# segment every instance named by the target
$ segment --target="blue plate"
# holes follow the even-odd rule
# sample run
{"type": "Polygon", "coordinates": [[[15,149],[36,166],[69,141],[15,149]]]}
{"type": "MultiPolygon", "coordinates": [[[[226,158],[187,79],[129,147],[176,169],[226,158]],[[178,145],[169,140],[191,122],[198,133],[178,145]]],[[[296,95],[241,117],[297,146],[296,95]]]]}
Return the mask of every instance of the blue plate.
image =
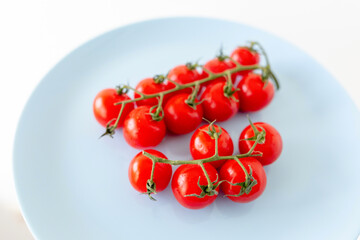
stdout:
{"type": "MultiPolygon", "coordinates": [[[[29,227],[37,239],[67,240],[74,239],[225,239],[355,239],[360,232],[360,163],[357,149],[360,145],[359,112],[346,93],[331,75],[320,65],[309,56],[287,42],[261,30],[228,21],[200,18],[171,18],[143,22],[123,27],[105,34],[85,44],[70,54],[52,69],[35,90],[24,109],[17,131],[14,152],[14,172],[17,191],[22,210],[29,227]],[[158,201],[154,202],[134,191],[128,181],[127,172],[129,162],[138,151],[128,146],[119,131],[114,138],[97,139],[104,129],[95,121],[92,111],[92,100],[99,90],[128,82],[133,86],[143,78],[166,72],[175,65],[198,60],[203,63],[214,56],[221,45],[227,53],[240,44],[255,40],[263,44],[269,55],[274,70],[281,82],[281,88],[268,108],[251,115],[253,121],[265,121],[276,127],[283,136],[284,150],[279,160],[266,168],[268,184],[264,193],[259,199],[247,204],[236,204],[225,198],[219,198],[211,206],[201,210],[188,210],[179,205],[172,194],[170,187],[156,196],[158,201]]],[[[167,136],[157,148],[172,159],[190,159],[188,147],[191,134],[179,137],[167,136]]],[[[230,132],[235,144],[242,129],[248,124],[245,115],[239,114],[234,118],[220,124],[230,132]]]]}

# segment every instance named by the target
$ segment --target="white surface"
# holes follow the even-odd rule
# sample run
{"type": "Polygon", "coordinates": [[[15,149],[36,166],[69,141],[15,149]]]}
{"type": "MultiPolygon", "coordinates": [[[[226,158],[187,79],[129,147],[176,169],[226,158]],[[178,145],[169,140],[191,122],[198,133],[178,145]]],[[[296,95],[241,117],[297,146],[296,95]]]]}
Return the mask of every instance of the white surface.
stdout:
{"type": "Polygon", "coordinates": [[[65,55],[86,41],[102,33],[128,23],[156,17],[185,15],[218,17],[237,21],[264,29],[290,41],[304,50],[325,66],[339,81],[346,89],[359,107],[360,103],[360,82],[357,63],[360,52],[360,0],[328,1],[322,0],[284,1],[275,0],[271,1],[216,1],[212,0],[202,1],[161,1],[157,0],[147,1],[72,1],[68,0],[60,1],[50,1],[38,0],[28,1],[0,1],[0,27],[1,31],[0,46],[0,107],[1,111],[0,130],[1,135],[0,166],[0,204],[16,206],[16,196],[13,188],[11,167],[12,149],[16,125],[23,107],[36,85],[49,70],[53,66],[65,55]]]}

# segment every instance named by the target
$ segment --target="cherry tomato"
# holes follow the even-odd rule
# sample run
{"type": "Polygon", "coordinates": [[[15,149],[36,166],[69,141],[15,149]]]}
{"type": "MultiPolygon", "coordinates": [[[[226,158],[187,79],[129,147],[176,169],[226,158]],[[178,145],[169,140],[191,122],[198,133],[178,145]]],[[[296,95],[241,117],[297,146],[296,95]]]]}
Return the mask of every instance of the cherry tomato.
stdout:
{"type": "MultiPolygon", "coordinates": [[[[233,51],[231,55],[230,55],[232,59],[236,61],[240,64],[244,66],[253,65],[257,64],[260,62],[260,58],[259,54],[255,51],[248,49],[250,48],[244,47],[238,47],[233,51]]],[[[242,71],[235,74],[236,75],[245,75],[253,70],[245,70],[247,71],[242,71]]]]}
{"type": "Polygon", "coordinates": [[[193,82],[199,79],[200,77],[200,75],[196,68],[189,68],[188,66],[184,65],[179,65],[170,70],[167,76],[167,78],[171,80],[180,84],[185,84],[193,82]]]}
{"type": "Polygon", "coordinates": [[[240,108],[239,106],[240,111],[244,112],[257,111],[262,109],[270,103],[273,98],[274,94],[274,88],[273,84],[269,80],[266,84],[262,81],[262,77],[260,75],[253,73],[249,73],[238,83],[237,88],[239,89],[238,93],[240,101],[240,108]]]}
{"type": "Polygon", "coordinates": [[[158,121],[153,120],[150,114],[150,106],[141,106],[131,111],[125,120],[124,125],[123,133],[124,137],[128,144],[135,148],[139,148],[141,149],[158,145],[163,139],[166,133],[166,129],[165,124],[163,119],[158,121]]]}
{"type": "MultiPolygon", "coordinates": [[[[200,124],[202,120],[203,114],[203,110],[201,104],[195,106],[195,109],[189,106],[185,101],[189,98],[190,94],[184,93],[180,93],[170,98],[165,106],[164,111],[164,118],[167,129],[176,134],[185,134],[191,132],[197,128],[200,124]]],[[[195,102],[199,102],[196,99],[195,102]]]]}
{"type": "MultiPolygon", "coordinates": [[[[170,86],[164,83],[156,83],[153,78],[147,78],[140,81],[135,88],[138,91],[145,94],[153,94],[161,92],[168,90],[170,86]]],[[[137,106],[142,106],[144,105],[153,106],[158,104],[158,98],[150,98],[144,100],[138,101],[136,102],[137,106]]],[[[168,98],[168,95],[165,95],[163,100],[163,104],[164,106],[168,98]]],[[[134,92],[134,98],[139,98],[141,97],[138,93],[134,92]]]]}
{"type": "MultiPolygon", "coordinates": [[[[106,127],[109,122],[113,120],[112,124],[114,124],[116,120],[121,109],[121,105],[114,105],[114,103],[130,99],[128,95],[123,93],[124,94],[119,94],[116,89],[109,88],[101,91],[97,94],[94,100],[93,105],[93,109],[94,115],[96,119],[102,126],[106,127]]],[[[124,108],[123,112],[117,127],[118,128],[122,127],[124,123],[124,120],[128,114],[128,113],[132,111],[134,107],[134,103],[127,103],[124,108]]]]}
{"type": "MultiPolygon", "coordinates": [[[[194,209],[200,209],[205,207],[209,205],[216,200],[217,194],[211,195],[206,195],[200,198],[196,196],[187,196],[193,194],[200,195],[202,191],[198,185],[199,177],[200,179],[200,186],[207,186],[208,182],[204,173],[202,169],[199,165],[195,164],[187,164],[185,165],[181,165],[175,172],[173,176],[171,185],[173,193],[178,202],[183,206],[187,208],[194,209]]],[[[214,186],[218,182],[217,178],[218,174],[214,167],[209,164],[204,164],[205,169],[207,172],[211,181],[214,182],[214,186]]],[[[219,186],[215,189],[218,193],[219,186]]]]}
{"type": "MultiPolygon", "coordinates": [[[[209,135],[208,130],[209,132],[209,124],[202,126],[195,131],[190,141],[190,152],[192,156],[195,160],[200,159],[209,158],[215,154],[215,140],[213,136],[209,135]]],[[[216,132],[219,132],[221,128],[222,132],[218,140],[218,152],[219,156],[230,156],[233,154],[234,148],[233,142],[230,136],[226,130],[218,126],[214,125],[216,132]]],[[[210,163],[213,167],[218,168],[224,164],[225,160],[218,160],[210,163]]]]}
{"type": "MultiPolygon", "coordinates": [[[[257,184],[253,185],[249,193],[244,193],[239,196],[226,196],[230,199],[235,202],[242,203],[253,201],[261,195],[265,189],[267,181],[266,174],[264,169],[260,162],[254,158],[250,157],[239,159],[244,166],[247,172],[250,173],[250,166],[252,170],[252,177],[256,180],[257,184]]],[[[237,183],[244,182],[246,179],[245,174],[240,165],[234,160],[228,160],[222,167],[220,170],[220,180],[226,180],[232,183],[237,183]]],[[[221,189],[225,195],[237,195],[240,193],[242,186],[234,186],[224,181],[221,185],[221,189]]]]}
{"type": "MultiPolygon", "coordinates": [[[[167,78],[182,85],[185,84],[191,83],[200,79],[201,77],[200,73],[198,72],[196,68],[193,68],[186,65],[179,65],[170,70],[167,76],[167,78]]],[[[176,93],[191,93],[192,89],[191,88],[187,88],[179,91],[176,93]]],[[[169,89],[175,87],[175,85],[169,81],[167,83],[169,89]]]]}
{"type": "MultiPolygon", "coordinates": [[[[254,123],[254,125],[259,132],[263,130],[259,127],[262,127],[266,133],[265,138],[265,142],[262,144],[258,143],[254,150],[261,152],[264,154],[260,157],[254,157],[263,165],[267,165],[272,163],[277,160],[281,153],[283,144],[282,139],[278,131],[273,127],[269,124],[261,122],[254,123]]],[[[240,153],[247,153],[250,149],[254,143],[254,141],[244,140],[241,139],[246,139],[254,137],[254,132],[250,125],[244,129],[240,135],[239,142],[239,149],[240,153]]]]}
{"type": "Polygon", "coordinates": [[[239,106],[239,97],[237,92],[233,93],[232,97],[227,97],[224,92],[225,82],[220,82],[207,86],[205,90],[201,96],[201,100],[204,100],[202,104],[204,111],[204,117],[212,122],[214,120],[219,121],[224,121],[229,119],[233,117],[238,112],[239,106]]]}
{"type": "MultiPolygon", "coordinates": [[[[151,159],[147,157],[140,151],[132,160],[129,166],[128,173],[129,181],[136,191],[143,193],[147,192],[147,181],[150,180],[153,163],[151,159]]],[[[172,166],[169,164],[156,162],[154,170],[153,181],[155,184],[156,192],[160,192],[164,190],[168,185],[170,181],[172,173],[172,166]]],[[[151,149],[146,150],[146,152],[158,157],[167,159],[167,157],[159,151],[151,149]]]]}
{"type": "MultiPolygon", "coordinates": [[[[214,58],[206,63],[204,66],[206,69],[213,73],[220,73],[224,72],[224,71],[235,67],[236,65],[231,60],[227,59],[223,60],[220,58],[214,58]]],[[[227,80],[226,79],[225,77],[220,77],[208,82],[204,83],[203,86],[206,86],[210,84],[214,84],[219,82],[223,82],[227,80]]],[[[202,79],[208,77],[208,75],[204,70],[201,76],[202,79]]],[[[233,74],[231,76],[233,83],[235,82],[236,76],[237,75],[233,74]]]]}

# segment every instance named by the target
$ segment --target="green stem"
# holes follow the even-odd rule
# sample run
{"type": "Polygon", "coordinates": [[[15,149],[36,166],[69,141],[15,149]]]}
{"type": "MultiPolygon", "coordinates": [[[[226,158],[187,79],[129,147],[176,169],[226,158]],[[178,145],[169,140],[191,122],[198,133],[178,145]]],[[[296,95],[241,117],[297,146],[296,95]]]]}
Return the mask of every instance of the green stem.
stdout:
{"type": "MultiPolygon", "coordinates": [[[[217,78],[225,76],[228,74],[232,74],[236,72],[247,70],[252,70],[262,68],[258,65],[254,65],[244,66],[240,65],[240,66],[230,69],[227,70],[221,73],[212,73],[206,78],[200,80],[185,84],[179,84],[174,87],[174,88],[164,91],[160,93],[150,94],[144,94],[139,98],[131,99],[115,103],[115,105],[119,105],[123,103],[127,104],[125,103],[135,102],[151,98],[155,98],[160,96],[160,94],[166,95],[183,89],[192,87],[198,84],[200,85],[206,82],[208,82],[217,78]]],[[[127,88],[132,89],[132,88],[124,84],[123,88],[127,88]]]]}
{"type": "Polygon", "coordinates": [[[202,162],[199,163],[199,164],[203,171],[208,182],[208,187],[209,193],[212,189],[213,191],[213,184],[204,166],[202,162]]]}
{"type": "Polygon", "coordinates": [[[173,160],[157,157],[144,151],[143,152],[144,155],[157,162],[169,164],[173,165],[194,164],[200,164],[214,162],[212,161],[225,160],[234,159],[234,157],[241,158],[243,158],[253,156],[261,156],[261,154],[253,155],[252,154],[256,146],[259,142],[263,135],[263,132],[260,132],[257,138],[254,142],[254,143],[248,152],[244,154],[233,155],[229,156],[218,156],[216,149],[215,150],[215,154],[212,156],[208,158],[201,159],[195,160],[173,160]]]}
{"type": "Polygon", "coordinates": [[[247,185],[250,180],[250,176],[248,172],[247,171],[244,166],[236,156],[233,158],[238,164],[239,164],[245,174],[245,185],[247,185]]]}

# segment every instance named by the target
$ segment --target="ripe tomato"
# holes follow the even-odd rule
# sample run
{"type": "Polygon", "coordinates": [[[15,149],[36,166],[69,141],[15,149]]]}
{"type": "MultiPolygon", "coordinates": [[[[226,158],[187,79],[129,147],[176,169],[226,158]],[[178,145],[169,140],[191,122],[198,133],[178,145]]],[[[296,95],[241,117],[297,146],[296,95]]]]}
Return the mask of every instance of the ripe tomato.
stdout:
{"type": "Polygon", "coordinates": [[[273,84],[269,80],[266,84],[262,81],[262,77],[260,75],[253,73],[249,73],[241,79],[237,86],[239,90],[238,93],[240,101],[240,108],[239,106],[240,111],[244,112],[257,111],[263,108],[269,104],[273,98],[274,94],[274,88],[273,84]]]}
{"type": "Polygon", "coordinates": [[[220,82],[207,86],[205,90],[201,96],[201,100],[204,100],[202,104],[204,111],[204,117],[212,122],[214,120],[219,121],[224,121],[229,119],[234,116],[238,112],[239,106],[239,97],[237,92],[233,93],[232,97],[225,96],[224,89],[226,82],[220,82]]]}
{"type": "Polygon", "coordinates": [[[124,137],[128,144],[135,148],[139,148],[141,149],[158,145],[164,137],[166,133],[166,129],[165,124],[163,119],[159,121],[153,120],[150,114],[150,106],[141,106],[131,111],[125,120],[124,125],[123,133],[124,137]]]}
{"type": "MultiPolygon", "coordinates": [[[[238,47],[233,51],[231,55],[230,55],[232,59],[236,61],[240,64],[244,66],[253,65],[257,64],[260,62],[260,58],[259,54],[255,51],[248,49],[250,48],[244,47],[238,47]]],[[[242,71],[235,74],[237,75],[244,75],[250,72],[252,72],[252,70],[245,70],[247,71],[242,71]]]]}
{"type": "MultiPolygon", "coordinates": [[[[265,142],[262,144],[257,144],[254,150],[258,151],[263,153],[263,156],[255,157],[262,165],[267,165],[272,163],[277,160],[281,153],[283,144],[282,139],[278,131],[273,127],[269,124],[261,122],[254,123],[254,125],[259,132],[263,130],[259,127],[262,127],[266,133],[265,138],[265,142]]],[[[239,140],[239,149],[240,153],[247,153],[250,149],[254,143],[254,141],[244,140],[245,139],[251,138],[254,136],[254,132],[250,125],[244,129],[240,135],[239,140]]]]}
{"type": "MultiPolygon", "coordinates": [[[[147,94],[153,94],[168,90],[169,86],[163,83],[156,83],[153,78],[147,78],[140,81],[135,88],[137,90],[142,93],[147,94]]],[[[144,105],[153,106],[158,104],[158,99],[156,98],[152,98],[143,100],[136,102],[137,106],[142,106],[144,105]]],[[[165,104],[169,96],[165,95],[163,101],[163,105],[165,104]]],[[[141,97],[138,93],[134,92],[134,98],[139,98],[141,97]]]]}
{"type": "MultiPolygon", "coordinates": [[[[129,166],[128,173],[129,181],[136,191],[143,193],[147,192],[147,181],[150,180],[153,163],[151,159],[147,157],[140,151],[132,160],[129,166]]],[[[170,181],[172,173],[172,166],[169,164],[156,162],[155,166],[153,178],[154,184],[155,182],[156,192],[160,192],[164,190],[168,185],[170,181]]],[[[146,152],[158,157],[167,159],[167,157],[159,151],[151,149],[147,149],[146,152]]]]}
{"type": "MultiPolygon", "coordinates": [[[[248,173],[250,173],[250,166],[252,170],[252,177],[256,180],[257,184],[252,186],[251,190],[248,194],[244,193],[239,196],[226,196],[230,199],[235,202],[242,203],[253,201],[261,195],[265,189],[267,181],[266,174],[264,169],[260,162],[254,158],[250,157],[239,159],[244,166],[248,173]]],[[[245,174],[240,165],[234,160],[228,160],[222,167],[220,170],[220,180],[226,180],[232,183],[237,183],[244,182],[246,179],[245,174]]],[[[240,193],[242,186],[234,186],[225,181],[221,185],[221,189],[225,195],[236,195],[240,193]]]]}
{"type": "MultiPolygon", "coordinates": [[[[197,69],[191,66],[183,65],[179,65],[170,70],[167,76],[168,79],[183,85],[183,84],[187,84],[198,80],[202,77],[201,76],[197,69]]],[[[179,91],[176,93],[191,93],[192,89],[191,88],[187,88],[179,91]]],[[[169,81],[167,83],[169,89],[173,88],[176,86],[174,84],[169,81]]]]}
{"type": "MultiPolygon", "coordinates": [[[[114,124],[116,120],[121,109],[121,105],[115,105],[113,104],[122,101],[128,100],[130,99],[128,95],[124,93],[120,95],[116,89],[109,88],[101,91],[97,94],[94,100],[93,105],[93,112],[96,119],[102,126],[106,127],[109,122],[113,120],[112,124],[114,124]]],[[[132,111],[134,107],[134,103],[127,103],[124,108],[123,112],[117,127],[118,128],[122,127],[124,123],[124,120],[128,114],[128,113],[132,111]]]]}
{"type": "MultiPolygon", "coordinates": [[[[187,208],[194,209],[200,209],[205,207],[209,205],[216,200],[217,194],[210,195],[206,195],[203,197],[191,196],[187,196],[192,194],[201,195],[202,189],[197,185],[200,177],[200,185],[206,190],[208,182],[204,173],[202,169],[199,165],[195,164],[187,164],[185,165],[181,165],[175,172],[173,176],[171,185],[173,193],[178,202],[183,206],[187,208]]],[[[214,185],[218,182],[217,178],[218,174],[214,167],[209,164],[204,164],[205,169],[214,185]]],[[[215,189],[218,193],[219,186],[215,189]]]]}
{"type": "MultiPolygon", "coordinates": [[[[208,130],[209,132],[209,124],[202,126],[195,131],[190,141],[190,152],[192,156],[195,160],[200,159],[209,158],[215,154],[215,140],[213,136],[209,135],[208,130]]],[[[230,136],[226,130],[220,127],[216,125],[214,125],[216,132],[219,132],[221,128],[222,133],[218,139],[218,152],[219,156],[230,156],[233,154],[234,148],[233,142],[230,136]]],[[[225,160],[218,160],[210,163],[213,167],[218,168],[224,164],[225,160]]]]}
{"type": "MultiPolygon", "coordinates": [[[[165,106],[164,111],[164,118],[167,129],[176,134],[185,134],[193,131],[198,127],[202,120],[203,114],[203,110],[201,104],[195,106],[195,109],[189,106],[185,101],[189,98],[190,94],[184,93],[180,93],[170,98],[165,106]]],[[[199,102],[196,99],[195,102],[199,102]]]]}
{"type": "MultiPolygon", "coordinates": [[[[207,62],[204,66],[206,69],[213,73],[220,73],[224,72],[224,71],[235,67],[236,65],[231,60],[227,59],[223,60],[223,59],[217,57],[207,62]]],[[[204,84],[202,85],[205,86],[206,86],[210,84],[214,84],[219,82],[223,82],[227,80],[226,79],[225,77],[220,77],[204,84]]],[[[208,75],[204,70],[201,76],[201,79],[208,77],[208,75]]],[[[236,76],[237,75],[233,74],[231,76],[233,83],[235,82],[236,76]]]]}
{"type": "Polygon", "coordinates": [[[167,76],[167,78],[171,80],[180,84],[185,84],[193,82],[199,79],[200,77],[200,75],[196,68],[189,67],[186,65],[179,65],[170,70],[167,76]]]}

